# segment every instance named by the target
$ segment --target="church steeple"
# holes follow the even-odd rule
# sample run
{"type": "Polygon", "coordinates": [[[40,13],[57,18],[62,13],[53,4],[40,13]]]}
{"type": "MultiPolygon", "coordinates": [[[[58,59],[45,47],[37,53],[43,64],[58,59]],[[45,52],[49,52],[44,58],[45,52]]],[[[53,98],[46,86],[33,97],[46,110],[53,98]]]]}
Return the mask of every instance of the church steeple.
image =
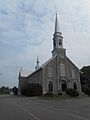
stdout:
{"type": "Polygon", "coordinates": [[[18,80],[19,78],[20,80],[22,69],[22,65],[19,72],[18,80]]]}
{"type": "Polygon", "coordinates": [[[59,22],[58,21],[57,14],[56,12],[56,16],[55,25],[55,33],[58,32],[60,32],[59,22]]]}
{"type": "Polygon", "coordinates": [[[37,57],[36,65],[35,70],[39,69],[39,58],[37,57]]]}
{"type": "Polygon", "coordinates": [[[61,33],[59,24],[58,19],[57,13],[56,13],[55,26],[55,30],[53,36],[53,52],[52,50],[53,57],[56,53],[55,52],[57,48],[63,48],[63,40],[62,33],[61,33]]]}

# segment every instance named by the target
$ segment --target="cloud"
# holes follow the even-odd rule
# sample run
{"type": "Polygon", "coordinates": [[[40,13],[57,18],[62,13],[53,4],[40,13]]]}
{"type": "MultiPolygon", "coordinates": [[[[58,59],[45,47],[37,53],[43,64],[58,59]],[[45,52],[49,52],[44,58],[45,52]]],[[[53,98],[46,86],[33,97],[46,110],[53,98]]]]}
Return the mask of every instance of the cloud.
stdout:
{"type": "Polygon", "coordinates": [[[38,0],[7,0],[0,0],[0,71],[3,75],[4,76],[0,78],[0,84],[3,85],[13,86],[18,84],[18,80],[17,79],[19,70],[21,66],[28,69],[34,70],[34,69],[36,62],[36,57],[39,56],[40,62],[40,64],[42,64],[51,57],[52,45],[52,41],[54,30],[55,15],[55,11],[59,12],[58,13],[58,17],[60,24],[61,32],[63,33],[64,41],[63,39],[64,44],[64,48],[68,49],[67,50],[67,54],[76,65],[80,68],[85,65],[88,65],[90,60],[89,47],[90,49],[90,40],[89,42],[90,37],[89,32],[90,34],[90,15],[89,0],[83,1],[85,0],[68,0],[70,1],[62,0],[52,0],[54,1],[50,0],[38,0]]]}

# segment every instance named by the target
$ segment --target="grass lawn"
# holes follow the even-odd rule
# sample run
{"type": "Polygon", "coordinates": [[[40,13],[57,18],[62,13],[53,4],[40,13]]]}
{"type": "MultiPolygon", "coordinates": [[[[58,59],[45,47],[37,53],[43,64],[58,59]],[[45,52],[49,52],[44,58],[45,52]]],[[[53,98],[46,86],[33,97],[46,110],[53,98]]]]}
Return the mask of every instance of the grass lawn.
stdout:
{"type": "Polygon", "coordinates": [[[38,97],[41,99],[50,100],[70,100],[83,99],[85,97],[81,96],[75,97],[71,97],[67,95],[65,96],[66,95],[62,96],[64,95],[60,96],[42,96],[38,97]]]}

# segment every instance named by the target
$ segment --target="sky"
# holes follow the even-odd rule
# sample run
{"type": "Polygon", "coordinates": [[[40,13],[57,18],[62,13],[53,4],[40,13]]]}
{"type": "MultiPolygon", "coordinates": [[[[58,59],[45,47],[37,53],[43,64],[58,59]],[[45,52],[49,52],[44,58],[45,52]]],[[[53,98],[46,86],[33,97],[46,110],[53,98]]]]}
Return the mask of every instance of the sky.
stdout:
{"type": "Polygon", "coordinates": [[[55,14],[57,10],[60,27],[63,37],[63,41],[64,47],[67,51],[67,55],[76,65],[80,69],[84,66],[90,65],[90,0],[37,0],[0,0],[0,86],[4,85],[9,87],[18,86],[18,74],[20,70],[20,69],[22,65],[22,69],[30,70],[34,71],[37,56],[39,56],[40,65],[44,63],[46,61],[51,57],[51,52],[53,48],[52,40],[54,31],[55,23],[55,14]]]}

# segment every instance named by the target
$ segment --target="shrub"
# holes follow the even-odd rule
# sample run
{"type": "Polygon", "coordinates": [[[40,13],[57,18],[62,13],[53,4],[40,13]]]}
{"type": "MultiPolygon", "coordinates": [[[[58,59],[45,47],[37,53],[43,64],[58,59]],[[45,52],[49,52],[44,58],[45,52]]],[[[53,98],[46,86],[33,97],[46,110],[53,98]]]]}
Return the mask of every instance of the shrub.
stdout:
{"type": "Polygon", "coordinates": [[[49,91],[47,93],[42,96],[54,98],[58,97],[58,95],[57,94],[53,94],[53,92],[49,91]]]}
{"type": "Polygon", "coordinates": [[[74,97],[79,96],[79,92],[73,89],[69,88],[70,89],[66,89],[66,94],[72,97],[74,97]]]}
{"type": "Polygon", "coordinates": [[[59,89],[58,94],[59,96],[63,95],[61,91],[59,89]]]}
{"type": "Polygon", "coordinates": [[[45,94],[43,95],[45,96],[53,96],[53,93],[49,91],[45,94]]]}
{"type": "Polygon", "coordinates": [[[38,96],[42,95],[42,89],[41,85],[37,84],[30,84],[28,85],[23,87],[21,91],[21,94],[27,96],[38,96]]]}
{"type": "Polygon", "coordinates": [[[13,87],[12,90],[15,96],[16,95],[18,94],[18,88],[17,87],[13,87]]]}
{"type": "Polygon", "coordinates": [[[21,90],[21,95],[29,96],[28,95],[28,86],[24,86],[21,90]]]}
{"type": "Polygon", "coordinates": [[[89,87],[85,89],[84,92],[85,94],[90,95],[90,88],[89,87]]]}

